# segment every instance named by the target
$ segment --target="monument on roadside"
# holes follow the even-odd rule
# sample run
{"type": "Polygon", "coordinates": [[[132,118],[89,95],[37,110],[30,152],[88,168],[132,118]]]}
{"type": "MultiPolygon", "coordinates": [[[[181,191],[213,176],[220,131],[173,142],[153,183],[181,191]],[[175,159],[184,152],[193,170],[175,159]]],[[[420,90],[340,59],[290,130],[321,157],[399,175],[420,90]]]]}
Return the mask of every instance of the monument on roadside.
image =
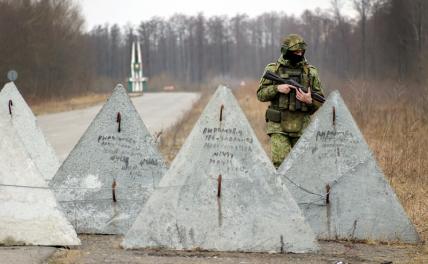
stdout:
{"type": "Polygon", "coordinates": [[[79,233],[106,234],[122,234],[126,232],[164,173],[166,169],[164,161],[159,153],[152,137],[145,126],[122,85],[118,85],[111,96],[92,122],[89,127],[64,162],[50,183],[67,217],[79,233]]]}
{"type": "Polygon", "coordinates": [[[36,118],[13,82],[8,82],[0,92],[0,107],[2,111],[8,114],[7,118],[11,120],[11,123],[15,129],[23,144],[28,153],[45,180],[48,181],[54,176],[59,166],[59,161],[52,147],[49,143],[38,125],[36,118]]]}
{"type": "Polygon", "coordinates": [[[230,90],[224,86],[220,86],[204,110],[192,131],[167,172],[142,210],[132,227],[128,232],[122,244],[126,248],[143,248],[196,249],[220,251],[281,252],[304,252],[313,251],[318,248],[314,233],[306,222],[299,208],[287,190],[278,188],[275,182],[273,166],[262,148],[245,116],[230,90]]]}
{"type": "Polygon", "coordinates": [[[10,119],[9,114],[0,109],[0,214],[0,245],[34,245],[57,246],[66,246],[79,245],[80,241],[77,237],[76,232],[61,211],[52,192],[49,188],[22,144],[21,139],[17,136],[17,132],[13,125],[13,120],[10,119]]]}
{"type": "Polygon", "coordinates": [[[136,41],[132,43],[131,52],[131,75],[129,79],[128,80],[128,92],[133,93],[143,93],[147,88],[147,79],[143,74],[143,65],[142,58],[141,45],[139,41],[136,41]]]}
{"type": "Polygon", "coordinates": [[[338,92],[334,91],[322,107],[315,115],[312,121],[288,157],[278,170],[282,180],[295,198],[313,229],[320,239],[372,240],[389,241],[400,241],[414,243],[419,241],[418,234],[402,207],[394,192],[390,187],[376,161],[373,153],[365,141],[352,116],[338,92]]]}

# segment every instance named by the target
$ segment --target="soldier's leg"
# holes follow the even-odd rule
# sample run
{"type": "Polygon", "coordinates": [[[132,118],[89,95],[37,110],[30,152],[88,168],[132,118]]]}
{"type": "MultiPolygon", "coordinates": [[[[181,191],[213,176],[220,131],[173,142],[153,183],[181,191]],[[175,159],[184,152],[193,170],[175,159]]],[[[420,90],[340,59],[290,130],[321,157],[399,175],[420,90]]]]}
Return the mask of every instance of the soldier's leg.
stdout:
{"type": "Polygon", "coordinates": [[[281,134],[277,133],[279,134],[271,134],[271,147],[272,161],[275,167],[278,168],[281,164],[290,151],[291,149],[291,145],[288,136],[281,134]]]}

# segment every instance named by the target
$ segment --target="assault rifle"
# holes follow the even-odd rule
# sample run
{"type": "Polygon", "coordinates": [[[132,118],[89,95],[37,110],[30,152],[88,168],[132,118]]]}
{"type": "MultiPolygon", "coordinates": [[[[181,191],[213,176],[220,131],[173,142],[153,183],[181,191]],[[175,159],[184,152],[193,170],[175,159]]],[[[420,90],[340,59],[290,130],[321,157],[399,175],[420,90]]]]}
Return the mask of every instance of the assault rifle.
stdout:
{"type": "MultiPolygon", "coordinates": [[[[290,78],[291,79],[286,79],[282,78],[274,73],[270,71],[266,71],[263,77],[263,78],[282,84],[288,84],[300,89],[305,92],[309,91],[303,86],[294,80],[290,78]]],[[[325,102],[325,98],[321,95],[313,91],[311,91],[311,95],[313,99],[321,103],[323,103],[325,102]]]]}

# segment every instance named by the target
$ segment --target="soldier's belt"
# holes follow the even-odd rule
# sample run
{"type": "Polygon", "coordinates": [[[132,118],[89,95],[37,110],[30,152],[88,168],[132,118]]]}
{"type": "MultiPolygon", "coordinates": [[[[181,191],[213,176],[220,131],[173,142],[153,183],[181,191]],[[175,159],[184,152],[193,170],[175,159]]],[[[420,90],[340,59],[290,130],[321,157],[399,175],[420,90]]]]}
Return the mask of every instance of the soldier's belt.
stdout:
{"type": "Polygon", "coordinates": [[[304,117],[307,113],[300,111],[289,111],[284,109],[283,111],[276,109],[272,108],[268,108],[266,112],[266,120],[269,121],[281,124],[281,128],[286,132],[290,132],[294,133],[299,132],[303,129],[304,117]]]}

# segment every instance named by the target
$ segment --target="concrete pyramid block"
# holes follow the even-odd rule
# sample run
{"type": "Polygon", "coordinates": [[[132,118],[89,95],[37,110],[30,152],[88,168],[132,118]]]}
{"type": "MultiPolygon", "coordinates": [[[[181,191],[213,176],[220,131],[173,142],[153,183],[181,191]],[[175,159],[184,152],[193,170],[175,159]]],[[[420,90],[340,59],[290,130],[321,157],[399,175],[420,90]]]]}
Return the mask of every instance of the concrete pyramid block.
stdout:
{"type": "Polygon", "coordinates": [[[278,170],[282,180],[295,198],[313,229],[320,239],[338,239],[367,240],[417,242],[419,238],[415,229],[376,162],[374,155],[365,141],[357,125],[339,93],[335,91],[329,97],[322,107],[315,115],[313,120],[291,152],[289,156],[283,163],[278,170]]]}
{"type": "Polygon", "coordinates": [[[16,136],[16,132],[9,117],[0,109],[0,213],[0,245],[37,245],[64,246],[79,245],[80,242],[75,231],[62,212],[57,203],[53,193],[49,188],[25,149],[20,139],[16,136]]]}
{"type": "Polygon", "coordinates": [[[6,113],[8,113],[8,118],[12,119],[12,123],[22,141],[25,148],[34,162],[36,166],[44,178],[48,181],[54,176],[59,166],[59,161],[53,149],[49,143],[38,125],[36,118],[13,82],[8,82],[0,92],[0,108],[6,113]]]}
{"type": "Polygon", "coordinates": [[[142,210],[132,227],[128,232],[122,244],[126,248],[137,248],[164,247],[172,249],[199,249],[219,251],[282,252],[303,252],[314,251],[318,248],[315,236],[289,192],[275,185],[274,168],[262,148],[232,93],[228,88],[220,86],[204,110],[201,116],[167,172],[142,210]]]}
{"type": "Polygon", "coordinates": [[[134,221],[138,213],[166,170],[165,164],[153,140],[122,85],[118,85],[79,141],[64,162],[50,183],[67,217],[79,233],[116,234],[124,234],[134,221]]]}

